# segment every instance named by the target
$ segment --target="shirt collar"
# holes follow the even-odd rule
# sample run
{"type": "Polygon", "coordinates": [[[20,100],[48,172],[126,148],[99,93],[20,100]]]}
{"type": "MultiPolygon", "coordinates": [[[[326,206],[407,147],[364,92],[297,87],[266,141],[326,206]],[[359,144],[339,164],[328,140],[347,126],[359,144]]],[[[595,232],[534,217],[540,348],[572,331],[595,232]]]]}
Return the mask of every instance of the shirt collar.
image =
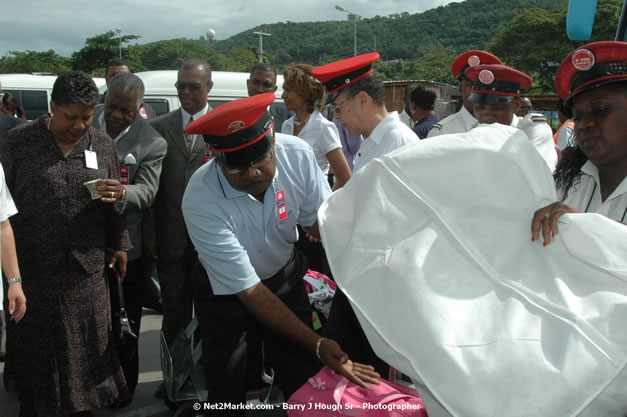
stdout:
{"type": "Polygon", "coordinates": [[[208,102],[203,109],[193,115],[191,115],[181,107],[182,125],[185,128],[189,122],[190,116],[193,116],[193,119],[196,120],[201,117],[205,115],[208,111],[209,106],[208,102]]]}
{"type": "Polygon", "coordinates": [[[459,113],[467,129],[467,131],[471,129],[479,124],[476,118],[467,110],[465,106],[462,105],[462,107],[459,113]]]}
{"type": "MultiPolygon", "coordinates": [[[[100,128],[103,132],[107,133],[106,124],[106,122],[104,116],[104,110],[100,115],[98,120],[100,128]]],[[[121,132],[120,133],[116,138],[112,138],[116,144],[121,140],[121,139],[130,129],[132,125],[132,122],[126,129],[121,132]]]]}
{"type": "MultiPolygon", "coordinates": [[[[598,186],[600,194],[600,179],[599,174],[598,167],[588,160],[581,168],[581,172],[592,177],[598,186]]],[[[620,196],[627,193],[627,177],[621,181],[621,182],[612,193],[606,200],[607,201],[620,196]]]]}
{"type": "Polygon", "coordinates": [[[375,128],[367,139],[378,144],[383,139],[387,132],[387,126],[391,125],[395,123],[400,122],[400,119],[397,111],[393,111],[388,114],[375,128]]]}

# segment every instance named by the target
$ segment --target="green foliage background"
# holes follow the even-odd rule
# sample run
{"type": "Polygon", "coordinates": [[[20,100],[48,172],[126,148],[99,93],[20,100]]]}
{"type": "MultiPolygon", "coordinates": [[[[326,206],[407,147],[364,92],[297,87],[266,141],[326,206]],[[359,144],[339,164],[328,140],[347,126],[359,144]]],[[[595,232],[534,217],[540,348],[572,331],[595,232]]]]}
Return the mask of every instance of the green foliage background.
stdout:
{"type": "MultiPolygon", "coordinates": [[[[382,58],[377,64],[377,69],[387,80],[426,80],[450,83],[456,83],[450,73],[450,65],[457,55],[469,49],[483,49],[494,53],[506,63],[534,77],[533,93],[544,93],[552,91],[554,73],[562,59],[573,49],[588,42],[575,42],[568,40],[565,31],[568,0],[467,0],[459,3],[453,3],[417,14],[402,13],[357,21],[358,54],[377,50],[382,58]]],[[[176,39],[130,45],[140,36],[126,35],[119,39],[115,32],[111,31],[86,39],[85,46],[68,57],[64,57],[51,50],[45,52],[25,51],[13,51],[0,59],[0,73],[43,72],[58,74],[69,69],[80,69],[94,76],[103,76],[106,62],[118,56],[121,44],[123,58],[137,71],[164,69],[177,69],[186,58],[195,57],[206,59],[215,70],[247,72],[257,61],[258,36],[253,31],[271,33],[271,37],[264,37],[264,61],[275,65],[279,71],[292,63],[307,63],[318,65],[353,55],[353,21],[339,21],[295,23],[289,21],[255,27],[222,41],[176,39]]],[[[623,0],[599,0],[591,41],[613,39],[623,0]]]]}

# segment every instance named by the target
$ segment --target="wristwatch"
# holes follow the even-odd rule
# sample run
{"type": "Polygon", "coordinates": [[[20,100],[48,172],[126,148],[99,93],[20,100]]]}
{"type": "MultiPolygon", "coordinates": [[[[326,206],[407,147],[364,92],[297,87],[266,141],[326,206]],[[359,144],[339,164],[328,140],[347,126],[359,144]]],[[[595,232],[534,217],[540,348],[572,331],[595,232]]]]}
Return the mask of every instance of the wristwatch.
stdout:
{"type": "Polygon", "coordinates": [[[15,277],[11,278],[8,278],[7,281],[10,284],[20,282],[22,282],[22,278],[20,277],[15,277]]]}

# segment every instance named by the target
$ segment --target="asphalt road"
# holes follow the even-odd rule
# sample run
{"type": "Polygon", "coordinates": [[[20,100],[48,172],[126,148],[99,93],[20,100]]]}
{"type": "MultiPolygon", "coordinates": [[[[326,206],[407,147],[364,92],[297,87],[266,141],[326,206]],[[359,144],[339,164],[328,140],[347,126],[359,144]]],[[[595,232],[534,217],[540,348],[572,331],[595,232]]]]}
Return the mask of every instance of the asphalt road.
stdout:
{"type": "MultiPolygon", "coordinates": [[[[124,408],[119,410],[100,409],[94,411],[95,417],[171,417],[173,413],[162,400],[155,398],[154,394],[162,380],[162,375],[160,363],[160,332],[162,316],[145,309],[142,319],[141,332],[139,341],[140,357],[140,370],[139,381],[133,402],[124,408]]],[[[19,408],[17,394],[6,394],[3,384],[0,390],[0,417],[17,417],[19,408]]],[[[4,371],[4,363],[0,363],[0,373],[4,371]]]]}

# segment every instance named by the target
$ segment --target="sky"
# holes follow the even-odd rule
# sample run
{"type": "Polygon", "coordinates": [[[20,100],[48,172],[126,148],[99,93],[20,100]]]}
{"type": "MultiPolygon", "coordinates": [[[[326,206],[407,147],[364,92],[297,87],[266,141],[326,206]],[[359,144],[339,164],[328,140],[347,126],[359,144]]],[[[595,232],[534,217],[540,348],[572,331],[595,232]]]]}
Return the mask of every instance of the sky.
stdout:
{"type": "Polygon", "coordinates": [[[271,1],[253,0],[115,0],[96,2],[92,0],[24,0],[3,2],[0,14],[0,57],[11,51],[45,51],[52,49],[65,57],[84,46],[85,38],[120,28],[122,34],[138,35],[142,38],[130,43],[144,44],[155,41],[177,38],[197,39],[211,29],[215,31],[215,39],[221,40],[259,25],[290,21],[294,22],[346,20],[348,14],[334,9],[338,4],[351,12],[366,18],[405,12],[413,14],[450,3],[454,0],[275,0],[271,1]]]}

